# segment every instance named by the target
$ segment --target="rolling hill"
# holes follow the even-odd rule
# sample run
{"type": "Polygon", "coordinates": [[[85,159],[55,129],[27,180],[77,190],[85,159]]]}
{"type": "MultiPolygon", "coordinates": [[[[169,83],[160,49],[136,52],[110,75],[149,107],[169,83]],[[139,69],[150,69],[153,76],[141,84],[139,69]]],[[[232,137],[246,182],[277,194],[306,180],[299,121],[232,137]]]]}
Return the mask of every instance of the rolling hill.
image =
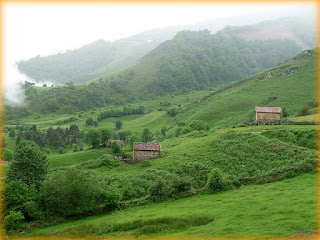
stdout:
{"type": "MultiPolygon", "coordinates": [[[[255,23],[269,17],[261,16],[238,16],[240,17],[218,19],[211,21],[206,21],[193,25],[169,27],[151,30],[123,39],[112,42],[101,40],[88,44],[78,49],[47,56],[38,56],[28,60],[18,62],[17,65],[20,71],[39,82],[44,82],[49,81],[58,84],[65,84],[69,82],[78,83],[85,82],[91,79],[126,68],[135,62],[167,40],[171,40],[180,30],[192,30],[209,29],[212,33],[216,33],[227,25],[242,25],[255,23]]],[[[315,28],[310,22],[300,18],[283,18],[285,19],[272,20],[266,21],[256,27],[247,28],[247,31],[239,34],[246,39],[257,39],[261,40],[272,39],[282,39],[293,40],[303,49],[311,48],[315,46],[315,28]]]]}
{"type": "Polygon", "coordinates": [[[93,80],[84,84],[50,87],[35,87],[30,83],[25,84],[27,110],[31,109],[35,112],[47,112],[70,113],[108,106],[115,106],[153,99],[159,96],[183,94],[196,90],[217,88],[221,85],[233,81],[243,79],[255,73],[262,71],[290,58],[300,52],[302,48],[295,41],[286,39],[246,40],[240,35],[261,29],[258,25],[256,28],[250,27],[228,27],[213,35],[208,31],[181,31],[172,40],[164,42],[145,56],[135,64],[123,70],[93,80]]]}
{"type": "Polygon", "coordinates": [[[180,114],[177,116],[177,120],[202,120],[210,123],[211,126],[224,126],[241,123],[245,121],[249,121],[255,118],[254,106],[278,106],[285,107],[289,112],[291,116],[297,115],[300,108],[317,100],[316,83],[316,70],[317,50],[307,50],[295,57],[265,71],[250,77],[244,80],[227,85],[225,87],[211,93],[210,96],[205,97],[182,109],[180,114]]]}

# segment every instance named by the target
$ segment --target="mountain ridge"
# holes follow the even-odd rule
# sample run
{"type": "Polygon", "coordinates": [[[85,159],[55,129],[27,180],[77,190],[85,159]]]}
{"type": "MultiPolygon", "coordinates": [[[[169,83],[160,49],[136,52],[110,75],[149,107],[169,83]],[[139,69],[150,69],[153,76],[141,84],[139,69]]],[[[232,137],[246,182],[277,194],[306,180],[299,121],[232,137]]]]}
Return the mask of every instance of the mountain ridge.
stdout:
{"type": "MultiPolygon", "coordinates": [[[[79,83],[84,82],[97,77],[120,70],[129,66],[151,51],[156,48],[162,43],[173,38],[176,33],[183,30],[209,29],[213,34],[221,29],[224,23],[231,23],[236,20],[222,20],[214,22],[203,22],[195,25],[179,26],[155,29],[151,30],[122,39],[111,42],[103,40],[98,40],[90,44],[85,45],[81,48],[63,53],[51,55],[44,57],[39,56],[25,61],[21,61],[17,63],[19,70],[37,81],[45,81],[49,80],[59,84],[64,84],[68,82],[79,83]]],[[[279,24],[279,22],[286,21],[286,29],[296,29],[304,34],[299,34],[299,38],[291,30],[291,36],[287,36],[286,39],[290,39],[295,38],[304,49],[314,47],[315,41],[307,44],[301,39],[301,36],[307,35],[306,39],[316,34],[312,31],[314,27],[309,22],[296,18],[288,18],[280,20],[264,21],[264,24],[270,23],[279,24]],[[298,28],[295,26],[302,25],[298,28]]],[[[240,23],[246,23],[246,21],[240,21],[240,23]]]]}

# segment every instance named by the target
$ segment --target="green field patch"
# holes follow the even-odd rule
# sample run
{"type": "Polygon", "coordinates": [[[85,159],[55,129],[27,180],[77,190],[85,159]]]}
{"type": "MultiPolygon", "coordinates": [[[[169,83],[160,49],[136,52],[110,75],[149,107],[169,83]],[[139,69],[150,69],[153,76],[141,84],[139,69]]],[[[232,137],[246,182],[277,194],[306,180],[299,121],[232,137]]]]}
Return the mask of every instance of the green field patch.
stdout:
{"type": "Polygon", "coordinates": [[[48,155],[49,161],[49,168],[54,169],[52,168],[63,167],[68,166],[85,162],[91,159],[95,159],[99,157],[104,154],[111,154],[111,149],[109,148],[104,148],[102,149],[93,149],[71,153],[52,155],[48,155]]]}

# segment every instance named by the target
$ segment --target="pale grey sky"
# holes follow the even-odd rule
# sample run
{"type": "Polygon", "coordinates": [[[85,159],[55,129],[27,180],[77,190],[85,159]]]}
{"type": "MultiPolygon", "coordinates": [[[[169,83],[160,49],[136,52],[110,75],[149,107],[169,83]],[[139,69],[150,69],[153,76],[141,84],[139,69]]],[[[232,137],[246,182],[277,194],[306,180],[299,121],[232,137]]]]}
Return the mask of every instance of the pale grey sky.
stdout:
{"type": "Polygon", "coordinates": [[[4,3],[4,55],[5,59],[4,74],[5,90],[7,95],[12,95],[17,82],[27,80],[25,76],[21,75],[14,66],[15,61],[26,59],[39,55],[47,55],[81,47],[83,45],[99,39],[103,39],[111,41],[133,35],[154,28],[175,25],[193,24],[203,20],[240,15],[247,13],[276,9],[286,8],[289,6],[294,6],[299,7],[299,4],[220,4],[216,3],[186,4],[167,4],[163,3],[141,4],[130,4],[126,3],[118,4],[66,4],[12,3],[4,3]]]}

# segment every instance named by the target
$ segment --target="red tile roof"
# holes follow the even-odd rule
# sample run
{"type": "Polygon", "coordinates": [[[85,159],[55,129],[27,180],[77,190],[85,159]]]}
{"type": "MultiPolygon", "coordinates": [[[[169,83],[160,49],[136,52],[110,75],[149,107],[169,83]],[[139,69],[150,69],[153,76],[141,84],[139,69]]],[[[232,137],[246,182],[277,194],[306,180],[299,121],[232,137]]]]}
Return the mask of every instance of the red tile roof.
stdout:
{"type": "Polygon", "coordinates": [[[161,147],[160,143],[152,143],[138,142],[134,142],[133,147],[134,150],[147,151],[161,151],[161,147]]]}
{"type": "Polygon", "coordinates": [[[282,112],[281,107],[255,107],[255,111],[259,113],[280,113],[282,112]]]}

